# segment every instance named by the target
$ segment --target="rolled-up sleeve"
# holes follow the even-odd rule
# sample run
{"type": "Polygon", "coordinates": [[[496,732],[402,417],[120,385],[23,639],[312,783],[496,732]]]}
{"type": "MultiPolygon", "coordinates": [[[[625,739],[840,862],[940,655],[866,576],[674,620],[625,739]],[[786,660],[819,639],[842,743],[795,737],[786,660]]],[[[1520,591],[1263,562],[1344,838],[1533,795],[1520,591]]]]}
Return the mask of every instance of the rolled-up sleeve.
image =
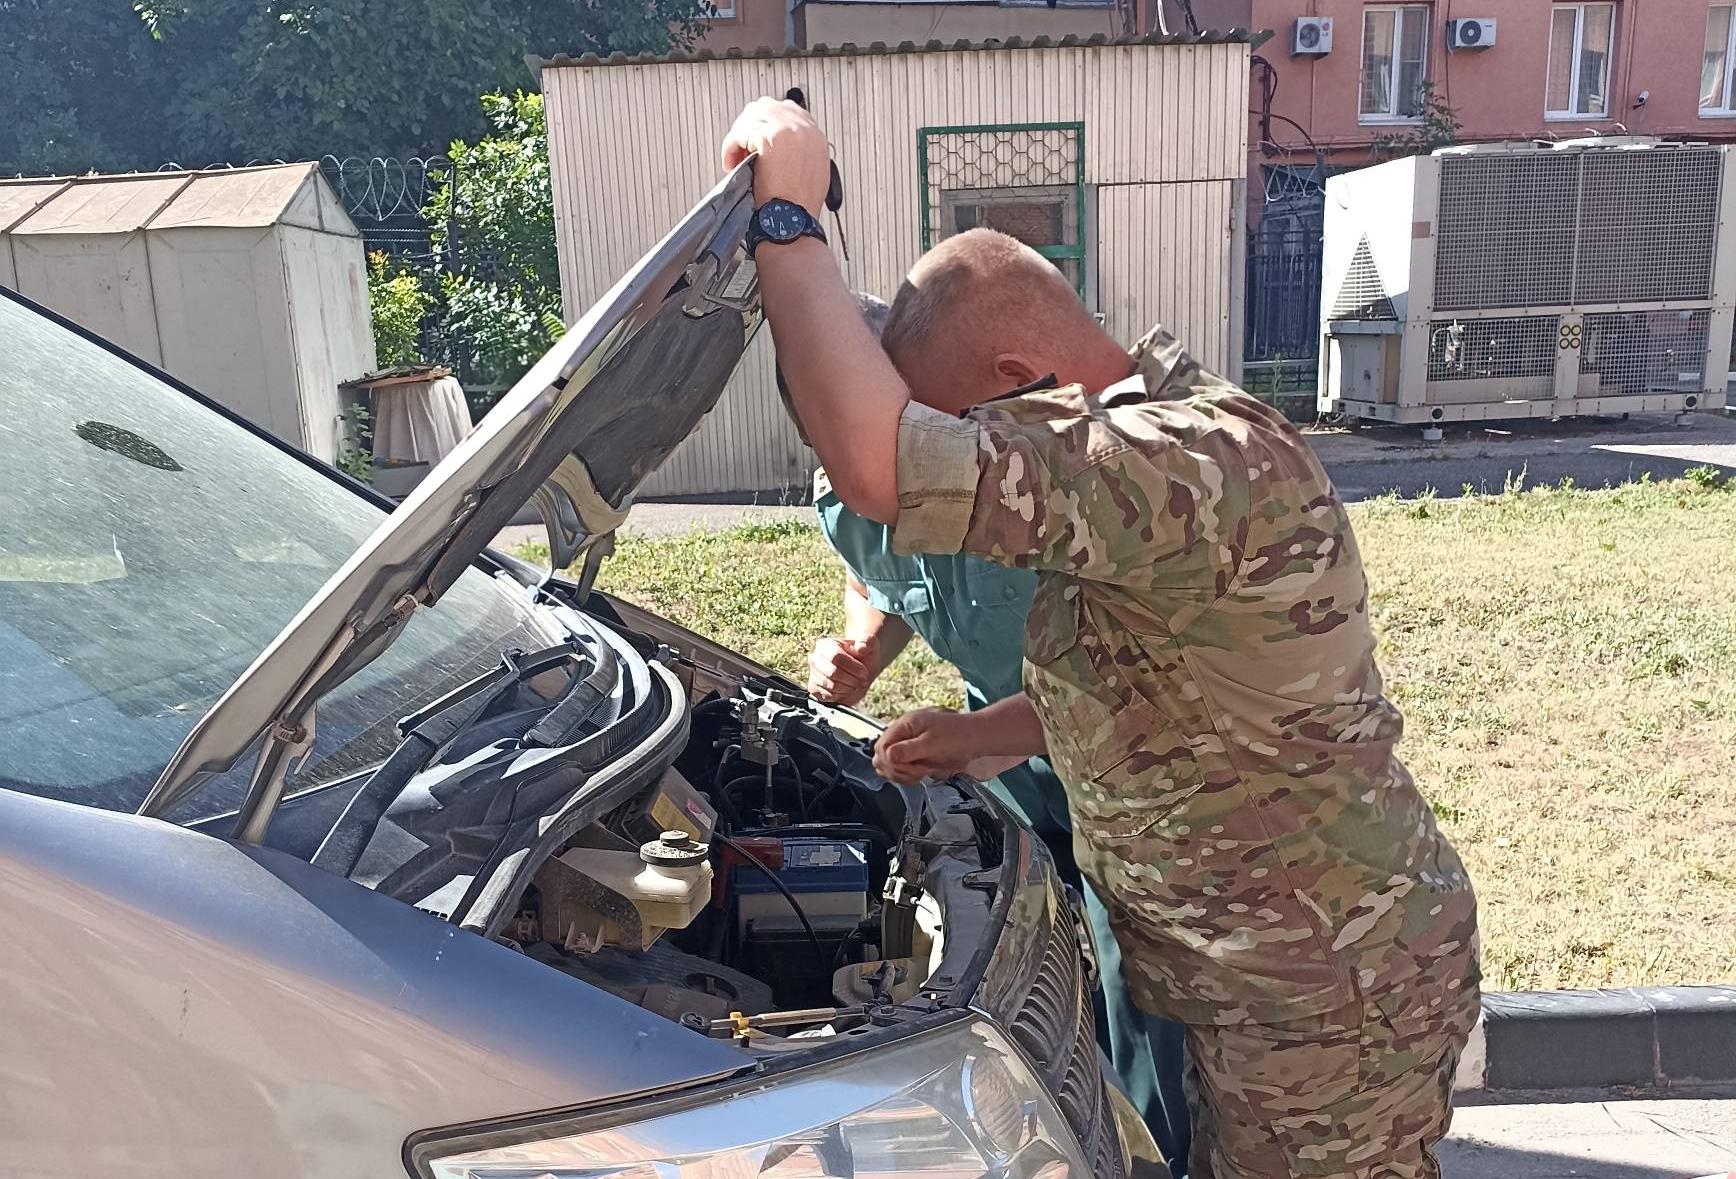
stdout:
{"type": "Polygon", "coordinates": [[[952,554],[961,551],[970,522],[980,479],[981,427],[973,421],[954,417],[912,401],[901,418],[897,439],[897,475],[899,513],[892,539],[894,551],[901,554],[952,554]]]}
{"type": "Polygon", "coordinates": [[[1187,442],[1141,418],[1116,423],[1116,415],[1142,414],[1139,406],[1023,424],[1005,417],[954,418],[912,403],[900,422],[897,459],[899,514],[891,539],[895,552],[968,553],[1009,565],[1051,569],[1101,581],[1132,582],[1149,581],[1159,563],[1236,532],[1247,511],[1247,477],[1228,437],[1217,433],[1196,434],[1187,442]]]}

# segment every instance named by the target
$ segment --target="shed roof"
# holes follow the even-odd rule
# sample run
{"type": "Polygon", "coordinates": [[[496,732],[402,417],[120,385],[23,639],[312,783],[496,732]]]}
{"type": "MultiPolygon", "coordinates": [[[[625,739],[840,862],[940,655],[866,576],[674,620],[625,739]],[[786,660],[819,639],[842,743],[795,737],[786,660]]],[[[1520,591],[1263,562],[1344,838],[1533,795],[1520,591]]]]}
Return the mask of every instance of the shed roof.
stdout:
{"type": "MultiPolygon", "coordinates": [[[[1099,33],[1085,37],[1069,35],[1058,38],[1040,36],[1029,39],[1017,37],[999,40],[945,42],[937,39],[919,45],[909,40],[890,46],[880,40],[863,47],[850,42],[837,46],[817,45],[806,48],[774,48],[678,51],[660,55],[629,55],[618,52],[605,57],[592,53],[576,56],[562,54],[547,58],[532,56],[525,58],[535,73],[547,68],[662,64],[723,60],[869,56],[942,52],[1122,46],[1185,45],[1241,43],[1257,47],[1271,37],[1271,32],[1237,28],[1224,31],[1209,30],[1194,34],[1154,34],[1114,37],[1099,33]]],[[[884,3],[896,3],[900,0],[878,0],[884,3]]]]}
{"type": "Polygon", "coordinates": [[[237,168],[0,181],[0,231],[23,235],[129,233],[148,228],[262,228],[281,223],[346,236],[360,236],[313,162],[237,168]]]}

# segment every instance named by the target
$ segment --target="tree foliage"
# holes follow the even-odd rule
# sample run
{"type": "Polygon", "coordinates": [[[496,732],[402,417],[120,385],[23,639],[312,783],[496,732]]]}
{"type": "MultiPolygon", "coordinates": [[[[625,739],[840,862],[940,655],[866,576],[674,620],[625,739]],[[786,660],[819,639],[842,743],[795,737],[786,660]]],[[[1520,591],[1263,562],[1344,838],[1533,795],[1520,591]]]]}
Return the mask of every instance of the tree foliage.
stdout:
{"type": "Polygon", "coordinates": [[[563,330],[546,127],[541,94],[485,94],[480,101],[492,131],[474,144],[454,141],[448,150],[453,167],[425,210],[436,257],[447,259],[447,269],[439,277],[445,333],[466,342],[475,375],[489,384],[508,384],[524,371],[563,330]]]}
{"type": "Polygon", "coordinates": [[[386,253],[378,251],[368,254],[368,292],[377,366],[382,369],[418,363],[421,359],[421,324],[435,302],[418,275],[407,265],[393,263],[386,253]]]}
{"type": "Polygon", "coordinates": [[[1456,112],[1437,92],[1432,83],[1425,82],[1420,85],[1420,108],[1417,122],[1402,131],[1376,137],[1371,143],[1371,156],[1376,162],[1430,153],[1437,149],[1455,144],[1460,127],[1456,112]]]}
{"type": "Polygon", "coordinates": [[[75,0],[0,0],[0,41],[8,61],[0,74],[0,174],[151,168],[172,160],[189,166],[270,158],[305,159],[325,155],[428,155],[455,138],[474,138],[488,131],[474,96],[524,84],[526,54],[660,51],[696,40],[705,0],[75,0]]]}

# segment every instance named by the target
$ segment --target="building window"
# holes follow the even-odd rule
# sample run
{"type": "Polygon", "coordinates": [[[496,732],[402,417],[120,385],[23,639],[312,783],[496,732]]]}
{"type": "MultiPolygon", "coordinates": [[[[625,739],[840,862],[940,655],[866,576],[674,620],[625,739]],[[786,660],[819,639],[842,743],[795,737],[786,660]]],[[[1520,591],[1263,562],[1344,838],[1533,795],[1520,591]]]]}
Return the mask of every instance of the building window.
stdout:
{"type": "Polygon", "coordinates": [[[1062,271],[1089,305],[1092,263],[1083,164],[1084,127],[1078,122],[919,128],[918,137],[922,247],[925,251],[946,237],[978,227],[996,229],[1025,242],[1062,271]]]}
{"type": "Polygon", "coordinates": [[[1362,122],[1409,121],[1420,118],[1427,75],[1429,5],[1370,7],[1364,10],[1359,116],[1362,122]]]}
{"type": "Polygon", "coordinates": [[[737,13],[737,0],[709,0],[710,18],[714,20],[725,19],[733,19],[737,13]]]}
{"type": "Polygon", "coordinates": [[[1546,118],[1608,117],[1608,90],[1615,18],[1614,3],[1586,3],[1582,4],[1560,4],[1553,6],[1546,95],[1546,118]]]}
{"type": "Polygon", "coordinates": [[[1736,21],[1732,20],[1732,5],[1712,5],[1708,11],[1699,106],[1701,115],[1727,115],[1736,114],[1732,91],[1732,68],[1736,63],[1736,44],[1731,40],[1736,33],[1736,21]]]}

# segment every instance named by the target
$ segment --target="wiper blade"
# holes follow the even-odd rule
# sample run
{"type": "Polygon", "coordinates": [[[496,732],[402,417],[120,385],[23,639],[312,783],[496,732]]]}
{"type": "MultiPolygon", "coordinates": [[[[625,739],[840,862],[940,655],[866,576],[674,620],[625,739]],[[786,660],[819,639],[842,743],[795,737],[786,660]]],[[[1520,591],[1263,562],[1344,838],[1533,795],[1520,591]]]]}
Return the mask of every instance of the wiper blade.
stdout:
{"type": "Polygon", "coordinates": [[[484,707],[498,699],[504,689],[516,685],[524,679],[559,666],[584,650],[576,636],[561,644],[528,654],[515,650],[506,652],[496,667],[438,698],[422,708],[403,717],[397,725],[401,733],[409,734],[450,713],[454,708],[479,694],[486,694],[484,707]]]}
{"type": "Polygon", "coordinates": [[[620,683],[619,663],[613,658],[597,659],[594,669],[570,689],[566,696],[523,737],[524,745],[538,747],[556,747],[572,744],[584,727],[613,696],[620,683]]]}
{"type": "Polygon", "coordinates": [[[583,651],[576,636],[565,643],[529,654],[516,651],[505,652],[499,665],[400,720],[398,727],[405,738],[352,798],[310,861],[316,866],[347,877],[355,867],[384,814],[409,780],[447,750],[453,742],[525,679],[564,664],[583,651]]]}

